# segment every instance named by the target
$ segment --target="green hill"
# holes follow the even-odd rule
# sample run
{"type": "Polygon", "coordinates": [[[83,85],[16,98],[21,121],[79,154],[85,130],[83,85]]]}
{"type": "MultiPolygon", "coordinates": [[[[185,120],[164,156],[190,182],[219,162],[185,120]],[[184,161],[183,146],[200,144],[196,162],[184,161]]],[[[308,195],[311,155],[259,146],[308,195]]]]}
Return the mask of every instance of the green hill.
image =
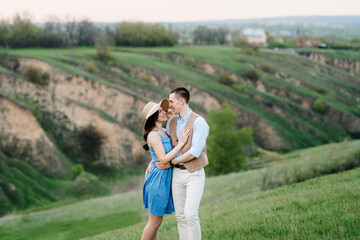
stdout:
{"type": "MultiPolygon", "coordinates": [[[[103,83],[139,97],[142,95],[152,99],[157,96],[162,97],[167,96],[172,87],[182,84],[206,92],[220,103],[224,101],[231,103],[239,117],[238,126],[250,125],[255,130],[255,139],[258,144],[266,149],[279,150],[289,150],[322,144],[333,141],[338,141],[347,136],[357,137],[359,133],[360,100],[356,96],[360,95],[360,78],[328,65],[317,63],[304,57],[292,54],[263,50],[256,54],[251,56],[245,54],[239,49],[230,47],[208,46],[181,46],[169,48],[118,48],[112,53],[114,60],[107,65],[94,59],[95,52],[94,48],[81,48],[66,50],[58,50],[26,49],[9,52],[16,55],[37,58],[47,62],[67,72],[83,75],[86,78],[103,83]],[[259,120],[264,120],[266,125],[275,131],[276,138],[275,143],[269,143],[268,139],[261,133],[259,120]],[[223,84],[219,78],[220,73],[234,74],[235,80],[229,84],[223,84]],[[248,80],[245,74],[247,70],[254,70],[259,76],[257,80],[248,80]],[[90,63],[94,64],[98,71],[94,73],[85,72],[85,66],[90,63]],[[321,110],[314,110],[314,105],[317,100],[321,102],[322,106],[321,110]],[[150,82],[151,77],[155,77],[158,83],[150,82]],[[204,66],[209,66],[213,70],[208,72],[204,66]],[[161,79],[168,76],[168,83],[161,79]]],[[[205,100],[194,102],[193,107],[205,115],[208,109],[204,109],[205,100]]],[[[140,129],[136,126],[129,126],[136,130],[140,129]]],[[[349,58],[355,55],[349,52],[349,58]]]]}
{"type": "MultiPolygon", "coordinates": [[[[360,220],[358,211],[360,168],[344,172],[297,183],[323,174],[336,172],[333,167],[336,166],[338,170],[360,166],[359,140],[336,144],[332,144],[291,152],[274,161],[265,168],[215,177],[207,177],[200,211],[200,215],[204,239],[236,239],[240,238],[253,239],[266,238],[293,239],[300,239],[307,238],[311,239],[326,238],[334,239],[345,238],[354,239],[358,238],[360,220]],[[271,190],[275,186],[266,184],[268,173],[278,173],[273,175],[272,180],[287,186],[271,190]],[[284,181],[284,169],[288,177],[296,176],[293,181],[284,181]]],[[[102,234],[92,239],[139,239],[147,220],[147,210],[143,209],[141,191],[136,191],[83,201],[41,211],[10,215],[0,218],[0,239],[77,239],[102,234]]],[[[159,239],[177,239],[175,215],[167,215],[160,229],[159,239]]]]}
{"type": "MultiPolygon", "coordinates": [[[[6,171],[0,172],[2,177],[0,214],[30,207],[38,207],[55,201],[70,201],[108,193],[113,189],[140,189],[141,182],[137,176],[127,183],[115,184],[118,173],[139,165],[141,170],[150,157],[142,148],[141,137],[143,122],[141,110],[147,101],[156,101],[167,96],[172,89],[181,86],[188,87],[192,95],[191,108],[206,117],[209,110],[220,107],[223,102],[228,102],[237,116],[237,128],[248,126],[254,130],[255,145],[271,151],[286,152],[360,137],[360,76],[345,71],[335,65],[324,63],[295,54],[262,49],[253,55],[246,55],[240,48],[220,46],[178,46],[166,48],[114,48],[109,59],[105,61],[97,60],[95,48],[43,49],[21,49],[2,51],[0,55],[0,144],[0,162],[6,171]],[[91,136],[102,139],[101,145],[84,148],[87,138],[81,138],[83,130],[91,136]],[[101,180],[110,182],[110,190],[101,184],[101,180]],[[98,192],[89,181],[106,190],[98,192]],[[82,165],[87,173],[81,174],[82,165]]],[[[267,187],[281,186],[304,178],[295,174],[294,180],[282,175],[282,180],[272,179],[273,173],[268,172],[267,187]]],[[[314,166],[305,179],[350,168],[331,163],[333,169],[322,171],[314,166]]],[[[316,50],[321,54],[358,60],[358,53],[316,50]]],[[[263,166],[260,160],[247,166],[263,166]]]]}

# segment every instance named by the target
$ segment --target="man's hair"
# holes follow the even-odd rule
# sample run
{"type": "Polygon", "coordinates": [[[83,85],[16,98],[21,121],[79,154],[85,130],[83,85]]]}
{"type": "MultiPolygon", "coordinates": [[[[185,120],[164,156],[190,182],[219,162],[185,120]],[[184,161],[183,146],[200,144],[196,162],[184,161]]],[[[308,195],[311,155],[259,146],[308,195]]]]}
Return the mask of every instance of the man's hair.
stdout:
{"type": "Polygon", "coordinates": [[[172,93],[176,93],[175,94],[177,98],[177,99],[182,98],[184,98],[187,104],[188,104],[190,99],[190,95],[189,91],[185,88],[181,87],[174,89],[171,91],[171,95],[172,93]]]}

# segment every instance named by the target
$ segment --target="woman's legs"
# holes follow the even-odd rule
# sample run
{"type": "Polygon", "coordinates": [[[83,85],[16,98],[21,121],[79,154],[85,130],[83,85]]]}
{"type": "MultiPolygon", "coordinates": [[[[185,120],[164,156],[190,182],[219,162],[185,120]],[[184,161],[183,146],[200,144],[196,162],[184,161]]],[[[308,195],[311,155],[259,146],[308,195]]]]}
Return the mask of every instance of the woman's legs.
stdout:
{"type": "Polygon", "coordinates": [[[156,240],[157,239],[157,235],[158,231],[157,230],[153,238],[152,239],[152,240],[156,240]]]}
{"type": "Polygon", "coordinates": [[[157,235],[157,231],[162,222],[163,217],[156,216],[152,214],[149,213],[149,220],[147,224],[144,229],[143,234],[141,239],[144,240],[156,240],[157,235]]]}

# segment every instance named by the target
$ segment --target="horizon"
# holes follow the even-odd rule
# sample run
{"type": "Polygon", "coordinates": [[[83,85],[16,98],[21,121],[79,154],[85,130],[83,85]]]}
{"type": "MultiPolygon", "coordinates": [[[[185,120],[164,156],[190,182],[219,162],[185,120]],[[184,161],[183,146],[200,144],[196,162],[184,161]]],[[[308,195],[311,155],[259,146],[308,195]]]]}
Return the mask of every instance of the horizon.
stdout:
{"type": "Polygon", "coordinates": [[[32,16],[33,21],[41,23],[53,19],[64,21],[69,18],[78,20],[86,18],[94,22],[112,22],[131,21],[154,22],[191,22],[262,19],[273,18],[304,17],[318,16],[322,17],[333,16],[360,16],[360,5],[357,0],[343,0],[340,5],[337,0],[322,0],[318,1],[304,0],[301,3],[296,1],[276,0],[269,1],[261,0],[246,1],[242,0],[233,0],[213,1],[199,0],[195,2],[190,0],[177,1],[171,2],[164,0],[155,0],[151,1],[135,0],[131,2],[118,0],[106,0],[89,2],[84,0],[73,1],[67,0],[60,1],[50,0],[34,0],[30,1],[20,0],[14,0],[5,4],[8,6],[0,10],[0,19],[11,19],[16,13],[32,16]]]}
{"type": "MultiPolygon", "coordinates": [[[[71,20],[75,20],[76,23],[84,19],[90,20],[92,22],[97,23],[101,23],[105,24],[108,23],[131,22],[157,23],[190,23],[213,22],[232,21],[236,21],[267,20],[275,19],[279,20],[283,19],[310,18],[325,18],[330,17],[328,18],[344,17],[342,18],[360,17],[360,14],[356,15],[306,15],[288,16],[266,17],[243,18],[238,18],[216,19],[189,20],[179,21],[144,21],[140,19],[134,19],[114,21],[95,21],[89,17],[83,16],[77,19],[72,16],[66,16],[71,18],[71,20]]],[[[18,14],[21,16],[25,16],[29,17],[29,12],[24,12],[22,13],[16,13],[9,18],[3,18],[0,14],[0,20],[9,20],[13,17],[18,14]]],[[[53,17],[57,17],[58,22],[67,22],[67,19],[61,18],[55,15],[50,16],[53,17]]],[[[32,21],[40,24],[46,22],[47,20],[42,21],[32,21]]],[[[30,13],[30,17],[34,17],[31,15],[30,13]]]]}

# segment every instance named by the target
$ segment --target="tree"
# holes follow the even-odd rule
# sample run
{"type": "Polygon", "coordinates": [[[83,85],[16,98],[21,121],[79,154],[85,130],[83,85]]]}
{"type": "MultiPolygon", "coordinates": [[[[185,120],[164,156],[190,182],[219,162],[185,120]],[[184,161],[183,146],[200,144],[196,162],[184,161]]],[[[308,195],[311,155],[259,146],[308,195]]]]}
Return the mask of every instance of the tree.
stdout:
{"type": "Polygon", "coordinates": [[[0,23],[0,46],[6,47],[8,46],[9,36],[10,38],[11,27],[10,23],[4,20],[1,20],[0,23]]]}
{"type": "Polygon", "coordinates": [[[218,29],[209,28],[203,25],[199,25],[193,32],[193,37],[195,45],[196,44],[224,44],[226,41],[226,34],[228,33],[228,29],[227,29],[223,27],[216,28],[218,29]]]}
{"type": "Polygon", "coordinates": [[[77,44],[80,46],[93,46],[95,42],[95,39],[98,33],[98,29],[96,28],[94,24],[87,19],[84,19],[78,23],[77,24],[77,44]]]}
{"type": "Polygon", "coordinates": [[[20,14],[16,14],[13,20],[13,23],[11,27],[11,33],[9,42],[9,46],[12,47],[20,48],[25,47],[32,47],[36,46],[38,37],[41,32],[41,31],[36,25],[32,23],[30,15],[26,14],[25,13],[22,17],[20,14]]]}
{"type": "Polygon", "coordinates": [[[80,143],[82,153],[86,156],[87,156],[94,159],[95,158],[100,155],[101,150],[101,146],[102,146],[105,140],[105,138],[93,125],[89,125],[79,130],[77,134],[78,139],[80,143]]]}
{"type": "Polygon", "coordinates": [[[73,17],[72,20],[70,16],[67,16],[66,22],[65,25],[65,31],[66,35],[69,40],[70,44],[70,46],[77,45],[76,33],[77,25],[76,21],[73,17]]]}
{"type": "Polygon", "coordinates": [[[39,38],[38,45],[42,46],[43,47],[64,47],[69,45],[69,41],[65,33],[62,29],[60,21],[56,16],[49,16],[45,23],[44,22],[44,27],[43,27],[39,38]]]}
{"type": "Polygon", "coordinates": [[[116,45],[119,46],[173,46],[177,42],[178,38],[178,34],[170,29],[166,29],[164,25],[158,24],[149,24],[141,22],[123,22],[118,25],[116,32],[116,45]]]}
{"type": "Polygon", "coordinates": [[[218,41],[221,45],[225,44],[227,40],[226,39],[226,35],[228,34],[229,30],[227,28],[223,27],[219,27],[216,32],[216,37],[218,41]]]}
{"type": "Polygon", "coordinates": [[[243,170],[246,159],[243,153],[243,146],[250,144],[253,140],[253,132],[251,128],[245,127],[240,130],[235,130],[236,114],[231,109],[229,103],[224,103],[221,110],[211,110],[209,113],[208,122],[210,127],[210,131],[207,143],[208,148],[207,151],[209,159],[209,164],[207,168],[208,172],[215,175],[228,173],[243,170]]]}

